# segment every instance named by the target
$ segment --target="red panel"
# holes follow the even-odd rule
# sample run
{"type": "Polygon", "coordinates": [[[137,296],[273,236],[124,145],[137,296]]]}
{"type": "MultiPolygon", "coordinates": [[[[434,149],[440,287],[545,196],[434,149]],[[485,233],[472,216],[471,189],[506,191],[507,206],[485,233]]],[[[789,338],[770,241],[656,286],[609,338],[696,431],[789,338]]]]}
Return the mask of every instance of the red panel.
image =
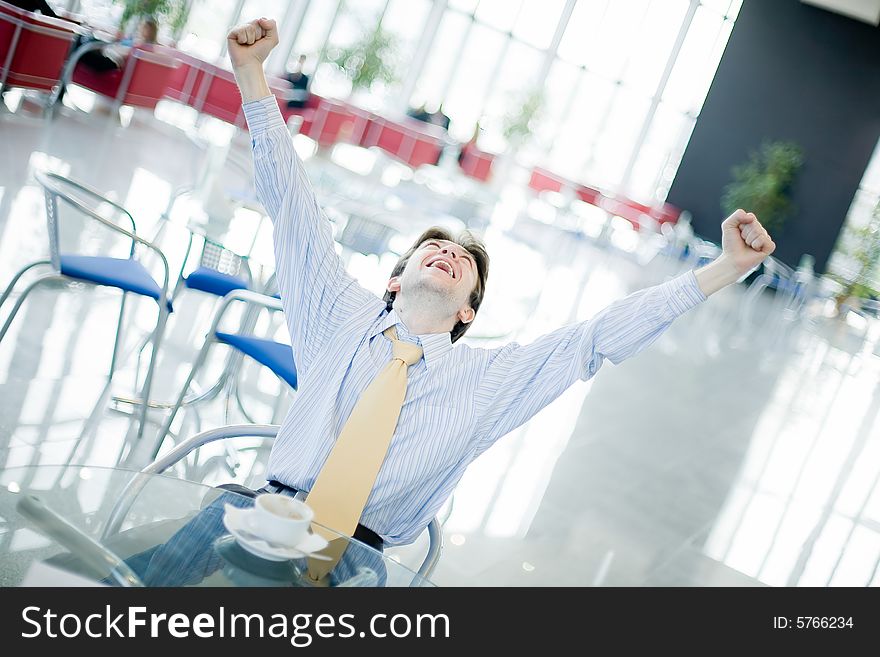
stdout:
{"type": "Polygon", "coordinates": [[[353,127],[355,118],[354,114],[343,104],[335,101],[325,99],[320,104],[315,114],[312,124],[307,133],[303,129],[303,133],[314,139],[322,146],[329,146],[344,138],[348,138],[353,127]]]}
{"type": "Polygon", "coordinates": [[[680,217],[682,210],[674,205],[665,202],[660,208],[653,209],[651,215],[660,223],[676,223],[680,217]]]}
{"type": "Polygon", "coordinates": [[[438,162],[442,148],[441,144],[429,137],[421,136],[417,140],[409,156],[406,160],[410,167],[417,168],[425,164],[435,164],[438,162]]]}
{"type": "Polygon", "coordinates": [[[131,70],[131,75],[121,104],[147,108],[154,108],[158,101],[165,95],[165,91],[174,70],[178,63],[174,58],[167,54],[135,47],[128,55],[124,70],[97,73],[85,66],[77,66],[72,77],[73,82],[115,100],[120,92],[120,88],[126,76],[126,71],[131,70]]]}
{"type": "Polygon", "coordinates": [[[549,191],[560,192],[565,181],[546,170],[537,167],[533,169],[529,183],[529,187],[536,191],[549,191]]]}
{"type": "Polygon", "coordinates": [[[642,214],[647,214],[646,207],[635,203],[624,197],[618,198],[607,197],[601,202],[601,207],[610,213],[628,220],[637,230],[640,227],[642,214]]]}
{"type": "Polygon", "coordinates": [[[592,205],[601,206],[603,194],[598,190],[584,185],[578,185],[575,190],[576,195],[580,200],[592,205]]]}
{"type": "Polygon", "coordinates": [[[24,12],[13,18],[5,8],[0,17],[0,67],[6,62],[16,29],[16,23],[20,28],[18,38],[9,68],[6,85],[46,91],[50,90],[59,82],[63,66],[76,33],[61,21],[41,18],[24,12]]]}
{"type": "Polygon", "coordinates": [[[135,57],[135,67],[121,104],[153,109],[164,95],[172,74],[179,65],[178,61],[166,53],[134,48],[128,58],[135,57]]]}
{"type": "Polygon", "coordinates": [[[232,124],[243,125],[241,105],[241,95],[236,84],[232,73],[217,67],[211,67],[214,68],[206,73],[207,86],[201,106],[195,108],[200,111],[232,124]]]}
{"type": "Polygon", "coordinates": [[[13,41],[15,38],[15,34],[18,26],[15,22],[6,19],[0,14],[0,76],[2,76],[4,67],[8,56],[13,45],[13,41]]]}
{"type": "Polygon", "coordinates": [[[460,165],[464,173],[469,176],[484,182],[488,181],[491,176],[491,170],[495,156],[492,154],[480,151],[472,148],[467,150],[463,156],[462,161],[460,165]]]}
{"type": "MultiPolygon", "coordinates": [[[[388,153],[403,160],[409,153],[402,153],[406,135],[403,129],[389,122],[382,120],[375,145],[388,153]]],[[[407,144],[407,150],[411,150],[410,144],[407,144]]]]}
{"type": "Polygon", "coordinates": [[[23,9],[16,7],[4,2],[0,2],[0,14],[13,15],[11,16],[21,17],[27,14],[23,9]]]}
{"type": "Polygon", "coordinates": [[[93,70],[83,65],[78,65],[75,69],[72,78],[72,82],[105,96],[115,98],[118,92],[120,84],[122,80],[123,72],[118,70],[100,73],[93,70]]]}
{"type": "Polygon", "coordinates": [[[179,102],[189,105],[194,105],[205,73],[204,69],[208,64],[178,51],[174,51],[174,56],[181,64],[173,70],[169,78],[169,82],[165,90],[165,95],[179,102]]]}

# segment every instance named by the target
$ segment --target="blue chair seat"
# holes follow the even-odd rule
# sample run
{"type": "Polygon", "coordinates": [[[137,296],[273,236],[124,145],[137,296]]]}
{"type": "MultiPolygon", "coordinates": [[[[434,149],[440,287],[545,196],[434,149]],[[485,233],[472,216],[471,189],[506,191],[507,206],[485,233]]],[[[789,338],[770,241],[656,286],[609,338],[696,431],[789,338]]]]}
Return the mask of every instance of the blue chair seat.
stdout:
{"type": "Polygon", "coordinates": [[[278,376],[286,381],[293,389],[297,389],[297,374],[291,346],[273,341],[244,335],[216,332],[216,337],[219,341],[227,344],[237,349],[271,370],[278,376]]]}
{"type": "Polygon", "coordinates": [[[185,283],[188,288],[201,291],[221,297],[234,290],[244,289],[248,289],[247,282],[237,277],[222,273],[218,271],[204,267],[199,267],[189,274],[185,281],[185,283]]]}
{"type": "MultiPolygon", "coordinates": [[[[62,255],[60,257],[60,270],[63,275],[72,278],[91,282],[100,285],[115,287],[124,291],[159,300],[161,296],[161,288],[145,268],[137,260],[115,258],[100,256],[62,255]]],[[[173,311],[171,299],[167,299],[167,303],[169,312],[173,311]]]]}

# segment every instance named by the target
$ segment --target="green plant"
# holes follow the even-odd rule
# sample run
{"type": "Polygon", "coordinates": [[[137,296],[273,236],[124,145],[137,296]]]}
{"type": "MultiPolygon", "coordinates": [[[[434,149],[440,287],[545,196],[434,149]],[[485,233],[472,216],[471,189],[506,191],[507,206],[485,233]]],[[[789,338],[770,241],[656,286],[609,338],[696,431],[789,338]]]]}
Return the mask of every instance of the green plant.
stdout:
{"type": "Polygon", "coordinates": [[[544,100],[541,88],[536,88],[527,92],[516,102],[512,103],[512,109],[504,116],[502,124],[502,134],[510,145],[519,145],[532,133],[540,116],[544,100]]]}
{"type": "Polygon", "coordinates": [[[837,274],[828,275],[843,286],[843,290],[838,296],[838,300],[844,300],[851,297],[866,298],[877,298],[880,294],[875,286],[877,270],[880,263],[880,202],[878,202],[867,225],[857,228],[848,228],[843,240],[850,245],[845,251],[856,264],[855,274],[847,277],[837,274]]]}
{"type": "Polygon", "coordinates": [[[732,169],[733,181],[725,187],[722,199],[722,210],[729,215],[739,208],[755,213],[765,227],[772,233],[778,233],[787,217],[791,214],[794,208],[789,196],[791,186],[805,161],[801,148],[793,142],[769,141],[763,143],[758,151],[750,153],[748,162],[732,169]]]}
{"type": "Polygon", "coordinates": [[[398,46],[396,37],[379,26],[374,30],[367,31],[353,44],[347,47],[331,47],[327,54],[328,61],[343,70],[351,81],[353,90],[360,89],[369,90],[377,80],[389,84],[393,83],[397,78],[394,64],[398,46]]]}
{"type": "Polygon", "coordinates": [[[153,18],[158,22],[166,25],[174,32],[182,29],[187,20],[191,4],[184,0],[115,0],[116,3],[125,6],[121,20],[121,25],[125,27],[132,18],[153,18]]]}

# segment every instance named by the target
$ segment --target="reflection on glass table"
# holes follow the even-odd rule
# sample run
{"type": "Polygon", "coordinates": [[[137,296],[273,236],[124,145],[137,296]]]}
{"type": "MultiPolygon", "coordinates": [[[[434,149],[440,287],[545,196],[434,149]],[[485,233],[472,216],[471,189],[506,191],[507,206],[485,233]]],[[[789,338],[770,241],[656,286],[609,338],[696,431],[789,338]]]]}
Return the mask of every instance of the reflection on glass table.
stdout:
{"type": "Polygon", "coordinates": [[[160,475],[146,475],[125,469],[78,466],[22,466],[0,470],[0,586],[19,586],[33,564],[41,562],[104,584],[138,586],[369,586],[378,587],[429,586],[433,584],[389,557],[358,541],[337,535],[347,546],[339,562],[318,585],[310,582],[307,557],[269,561],[242,547],[223,524],[225,504],[249,510],[255,499],[235,492],[160,475]]]}

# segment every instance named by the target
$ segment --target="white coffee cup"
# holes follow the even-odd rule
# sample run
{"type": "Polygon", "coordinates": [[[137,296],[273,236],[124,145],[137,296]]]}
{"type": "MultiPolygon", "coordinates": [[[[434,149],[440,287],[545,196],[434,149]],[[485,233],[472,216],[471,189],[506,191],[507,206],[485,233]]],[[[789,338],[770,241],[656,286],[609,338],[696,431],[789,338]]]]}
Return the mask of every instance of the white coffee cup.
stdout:
{"type": "Polygon", "coordinates": [[[303,502],[284,495],[266,493],[256,497],[252,520],[252,530],[270,543],[288,546],[295,546],[305,537],[314,515],[313,510],[303,502]]]}

